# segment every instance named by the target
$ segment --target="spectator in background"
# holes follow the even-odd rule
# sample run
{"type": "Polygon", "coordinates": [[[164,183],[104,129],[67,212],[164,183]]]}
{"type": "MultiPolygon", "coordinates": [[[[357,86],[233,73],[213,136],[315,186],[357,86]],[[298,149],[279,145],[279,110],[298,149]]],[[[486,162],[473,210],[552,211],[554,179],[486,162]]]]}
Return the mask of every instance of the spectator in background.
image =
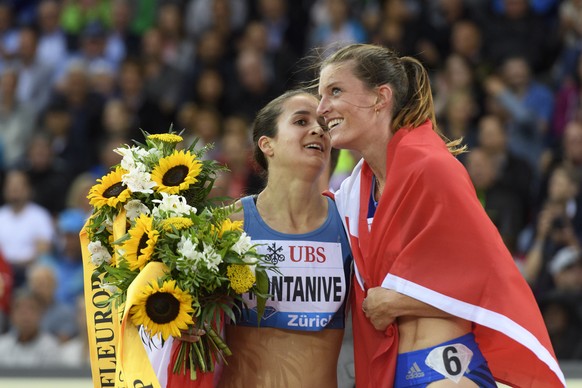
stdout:
{"type": "Polygon", "coordinates": [[[42,311],[41,326],[42,330],[52,335],[61,343],[73,338],[78,332],[74,312],[74,308],[59,301],[56,298],[57,279],[53,268],[47,265],[38,263],[32,266],[28,270],[26,287],[39,299],[42,304],[42,311]]]}
{"type": "Polygon", "coordinates": [[[247,134],[239,132],[230,132],[222,137],[220,143],[221,155],[218,160],[225,165],[228,169],[220,174],[214,186],[218,189],[212,194],[218,196],[223,196],[235,200],[244,196],[257,194],[265,187],[265,182],[252,162],[253,158],[252,144],[247,134]]]}
{"type": "Polygon", "coordinates": [[[78,148],[75,143],[82,140],[75,137],[72,133],[73,118],[66,101],[62,98],[53,98],[46,107],[40,118],[40,127],[42,132],[46,133],[47,137],[50,142],[51,151],[57,160],[61,160],[70,170],[71,174],[75,174],[78,170],[80,166],[86,166],[85,159],[87,155],[85,153],[87,145],[81,144],[78,148]]]}
{"type": "Polygon", "coordinates": [[[236,75],[235,66],[231,57],[231,53],[228,44],[217,29],[211,29],[204,32],[197,41],[196,54],[194,61],[189,70],[185,72],[183,84],[180,93],[180,103],[195,101],[195,91],[193,87],[204,70],[211,69],[219,71],[223,78],[226,84],[236,83],[236,75]]]}
{"type": "Polygon", "coordinates": [[[120,163],[122,159],[121,155],[115,152],[117,148],[131,143],[131,139],[125,136],[110,135],[112,136],[105,137],[100,143],[95,146],[98,148],[98,161],[88,171],[95,176],[100,177],[104,176],[109,172],[111,167],[120,163]]]}
{"type": "Polygon", "coordinates": [[[63,366],[66,367],[76,368],[87,367],[90,365],[90,357],[87,334],[87,327],[85,303],[83,296],[79,296],[76,300],[76,323],[80,329],[79,334],[61,345],[61,358],[63,366]]]}
{"type": "Polygon", "coordinates": [[[87,73],[93,71],[96,67],[100,66],[104,63],[116,72],[119,66],[118,57],[109,57],[106,51],[106,40],[108,32],[105,26],[97,21],[93,21],[85,26],[79,36],[80,41],[79,45],[79,49],[74,51],[63,60],[59,65],[59,71],[56,76],[57,87],[62,87],[61,84],[68,70],[73,66],[80,66],[84,68],[87,73]]]}
{"type": "Polygon", "coordinates": [[[255,50],[250,48],[246,48],[239,53],[236,59],[236,66],[238,83],[233,87],[229,96],[229,107],[233,107],[231,113],[243,115],[247,120],[251,121],[261,107],[265,105],[279,93],[278,89],[270,69],[263,56],[255,50]]]}
{"type": "Polygon", "coordinates": [[[62,2],[62,13],[60,19],[60,25],[67,34],[73,47],[76,42],[76,38],[83,33],[85,28],[92,24],[97,24],[108,27],[111,23],[111,1],[88,0],[84,1],[66,0],[62,2]]]}
{"type": "Polygon", "coordinates": [[[555,80],[558,85],[564,82],[569,75],[577,72],[576,68],[579,56],[582,52],[582,1],[578,0],[564,0],[559,4],[558,17],[559,22],[558,31],[561,37],[562,47],[559,57],[555,64],[553,71],[555,80]]]}
{"type": "Polygon", "coordinates": [[[17,166],[28,173],[32,187],[33,196],[32,200],[46,209],[55,216],[65,208],[65,199],[62,193],[67,191],[72,177],[68,165],[61,159],[56,157],[52,145],[51,137],[45,132],[37,132],[31,139],[28,145],[26,155],[17,166]]]}
{"type": "Polygon", "coordinates": [[[5,204],[0,207],[0,249],[11,266],[14,278],[14,287],[18,288],[24,284],[27,269],[43,254],[49,251],[54,237],[54,229],[51,215],[46,209],[30,200],[33,196],[31,184],[28,175],[22,170],[13,169],[6,172],[3,189],[5,204]]]}
{"type": "Polygon", "coordinates": [[[531,226],[523,232],[522,251],[526,252],[523,268],[523,275],[538,296],[543,294],[551,288],[551,277],[548,271],[548,263],[560,249],[566,246],[578,246],[580,242],[573,224],[573,214],[576,210],[575,199],[579,192],[580,179],[578,174],[570,167],[564,165],[553,170],[549,180],[546,199],[539,211],[534,230],[531,226]]]}
{"type": "Polygon", "coordinates": [[[478,143],[480,148],[490,157],[494,164],[498,183],[503,186],[515,192],[518,196],[521,204],[524,208],[524,216],[523,223],[529,222],[532,216],[535,196],[533,189],[533,174],[531,166],[524,160],[509,150],[507,134],[502,122],[500,118],[494,115],[486,115],[481,117],[478,123],[478,143]]]}
{"type": "Polygon", "coordinates": [[[570,121],[577,120],[582,120],[582,49],[580,53],[577,57],[575,67],[568,77],[564,79],[556,93],[555,110],[552,123],[551,134],[553,142],[552,145],[559,145],[563,135],[566,126],[570,121]]]}
{"type": "Polygon", "coordinates": [[[216,69],[204,69],[200,75],[195,86],[195,102],[197,106],[215,109],[221,112],[225,112],[228,111],[224,81],[221,74],[216,69]]]}
{"type": "Polygon", "coordinates": [[[247,2],[238,0],[189,0],[185,12],[185,27],[189,36],[197,40],[207,31],[215,27],[222,22],[227,23],[232,29],[236,31],[242,28],[247,21],[248,12],[248,6],[247,2]],[[221,18],[226,19],[221,21],[221,18]]]}
{"type": "Polygon", "coordinates": [[[117,98],[111,98],[106,101],[102,117],[102,127],[105,137],[123,137],[128,138],[134,129],[131,115],[123,101],[117,98]]]}
{"type": "Polygon", "coordinates": [[[74,62],[67,70],[64,81],[60,86],[60,90],[52,96],[48,106],[60,106],[61,112],[66,111],[69,117],[68,130],[60,135],[66,145],[59,154],[68,162],[74,174],[84,171],[96,161],[96,149],[92,145],[99,141],[101,133],[100,120],[102,114],[104,102],[103,97],[94,92],[90,88],[88,70],[79,62],[74,62]]]}
{"type": "Polygon", "coordinates": [[[485,52],[485,58],[496,66],[505,62],[510,58],[518,56],[522,57],[531,65],[532,71],[536,74],[548,69],[555,59],[557,54],[555,48],[558,47],[556,30],[551,28],[546,19],[532,11],[528,0],[503,0],[503,6],[499,13],[490,8],[484,18],[479,21],[484,34],[485,52]]]}
{"type": "Polygon", "coordinates": [[[547,295],[543,296],[539,301],[541,311],[557,358],[561,360],[578,360],[582,359],[582,342],[580,334],[580,328],[582,325],[582,316],[580,312],[580,300],[578,295],[578,301],[570,295],[565,295],[559,292],[552,292],[547,295]]]}
{"type": "Polygon", "coordinates": [[[459,89],[448,95],[441,117],[439,117],[440,124],[440,128],[445,136],[450,139],[454,139],[463,138],[463,142],[470,148],[476,146],[477,140],[477,130],[475,122],[478,112],[478,104],[471,93],[465,90],[459,89]]]}
{"type": "Polygon", "coordinates": [[[437,119],[442,118],[445,114],[447,104],[451,102],[452,96],[455,94],[470,101],[469,106],[470,111],[466,114],[474,120],[483,110],[483,92],[476,79],[474,69],[470,62],[464,57],[458,54],[451,54],[445,60],[443,68],[436,72],[434,79],[435,81],[435,95],[434,100],[437,119]]]}
{"type": "Polygon", "coordinates": [[[178,3],[172,2],[161,2],[158,11],[158,17],[156,25],[160,35],[162,48],[162,57],[165,64],[181,72],[189,68],[194,58],[195,48],[192,40],[186,37],[185,32],[182,12],[178,3]]]}
{"type": "Polygon", "coordinates": [[[439,66],[450,53],[451,35],[453,27],[458,21],[470,19],[469,9],[465,1],[461,0],[438,0],[428,2],[422,5],[422,9],[419,26],[421,35],[419,39],[416,48],[420,58],[430,69],[439,66]]]}
{"type": "Polygon", "coordinates": [[[18,48],[18,32],[14,25],[12,9],[10,5],[5,2],[1,2],[0,5],[0,71],[6,61],[10,60],[15,55],[18,48]]]}
{"type": "Polygon", "coordinates": [[[83,266],[79,234],[87,218],[87,213],[81,209],[75,208],[70,208],[63,211],[58,215],[57,224],[57,233],[55,243],[52,251],[42,256],[38,261],[53,268],[56,276],[56,286],[54,297],[57,302],[76,309],[76,305],[78,297],[83,296],[83,266]]]}
{"type": "Polygon", "coordinates": [[[116,97],[120,99],[132,116],[132,131],[130,135],[132,139],[143,140],[143,135],[140,130],[141,129],[151,134],[167,132],[168,129],[174,118],[161,111],[157,101],[147,96],[144,89],[144,72],[143,65],[138,61],[134,59],[125,59],[121,66],[119,77],[119,90],[116,97]]]}
{"type": "Polygon", "coordinates": [[[88,70],[88,85],[90,92],[95,94],[99,98],[106,100],[106,99],[113,98],[116,91],[117,83],[117,73],[110,63],[104,60],[98,61],[88,70]]]}
{"type": "Polygon", "coordinates": [[[524,208],[517,194],[513,191],[499,183],[495,164],[490,156],[485,152],[479,148],[475,148],[468,153],[465,163],[467,171],[475,187],[476,193],[487,214],[497,228],[505,244],[511,253],[515,255],[516,249],[516,244],[519,233],[524,225],[524,208]]]}
{"type": "Polygon", "coordinates": [[[580,250],[580,246],[567,246],[559,250],[548,264],[548,270],[552,278],[553,288],[546,293],[540,296],[540,306],[545,318],[552,342],[557,356],[562,359],[580,359],[582,355],[582,338],[579,334],[579,329],[582,322],[582,262],[580,250]]]}
{"type": "Polygon", "coordinates": [[[10,324],[11,330],[7,333],[0,336],[0,366],[12,368],[50,368],[59,365],[59,347],[58,342],[54,336],[44,331],[41,326],[41,322],[43,314],[43,304],[37,295],[26,289],[17,291],[12,301],[12,309],[10,315],[10,324]]]}
{"type": "MultiPolygon", "coordinates": [[[[539,173],[542,156],[547,146],[546,136],[547,137],[553,111],[554,102],[551,90],[534,79],[530,66],[524,57],[515,57],[507,58],[501,67],[499,76],[494,75],[487,78],[484,88],[493,105],[494,112],[490,104],[488,113],[498,113],[506,119],[504,123],[508,131],[510,149],[517,155],[527,160],[537,174],[536,179],[539,183],[539,173]]],[[[524,1],[522,0],[510,0],[514,1],[524,1]]]]}
{"type": "Polygon", "coordinates": [[[414,1],[398,0],[389,0],[384,3],[382,12],[383,16],[381,19],[377,38],[373,40],[387,47],[392,47],[403,55],[415,56],[419,51],[417,45],[421,32],[420,7],[414,1]]]}
{"type": "Polygon", "coordinates": [[[37,22],[39,30],[37,53],[37,57],[39,62],[44,65],[52,68],[56,70],[56,68],[68,54],[68,47],[67,38],[59,23],[61,10],[60,2],[56,0],[41,0],[37,9],[37,22]]]}
{"type": "Polygon", "coordinates": [[[211,144],[214,144],[214,148],[205,154],[203,158],[210,159],[216,159],[221,152],[219,147],[222,134],[222,117],[219,111],[211,107],[201,107],[196,109],[196,113],[191,116],[188,124],[185,129],[186,144],[190,143],[195,139],[189,139],[189,137],[197,137],[199,140],[196,146],[198,148],[211,144]]]}
{"type": "Polygon", "coordinates": [[[10,305],[12,297],[13,285],[13,277],[10,265],[9,265],[0,251],[0,334],[3,334],[7,331],[9,323],[10,305]]]}
{"type": "MultiPolygon", "coordinates": [[[[305,52],[307,30],[304,26],[304,21],[308,16],[304,6],[290,5],[286,0],[258,0],[258,13],[257,18],[261,25],[266,29],[267,43],[267,52],[276,57],[280,54],[284,55],[289,54],[293,57],[298,58],[305,52]]],[[[248,28],[252,23],[247,23],[248,28]]]]}
{"type": "Polygon", "coordinates": [[[493,71],[492,64],[487,61],[483,55],[483,39],[482,32],[476,22],[468,19],[464,19],[456,21],[452,26],[450,38],[451,55],[460,55],[471,65],[475,74],[477,80],[481,81],[493,71]]]}
{"type": "Polygon", "coordinates": [[[103,176],[95,176],[89,172],[85,172],[76,176],[70,186],[66,196],[66,207],[69,209],[77,209],[84,213],[88,217],[92,214],[93,208],[90,204],[87,196],[91,187],[97,183],[96,180],[103,176]]]}
{"type": "Polygon", "coordinates": [[[24,155],[27,143],[32,135],[36,118],[34,109],[26,103],[18,101],[17,92],[19,77],[17,70],[12,68],[6,68],[0,74],[0,145],[2,152],[3,158],[0,163],[4,168],[12,166],[24,155]]]}
{"type": "MultiPolygon", "coordinates": [[[[165,59],[164,48],[160,29],[153,27],[145,32],[142,37],[142,47],[141,58],[144,68],[144,92],[147,99],[157,101],[160,110],[166,114],[171,115],[175,113],[178,108],[180,100],[180,95],[184,70],[180,70],[177,64],[170,63],[165,59]]],[[[192,57],[188,65],[192,66],[192,57]]]]}
{"type": "Polygon", "coordinates": [[[297,58],[289,48],[282,42],[280,48],[275,48],[271,49],[269,46],[268,34],[266,26],[262,22],[255,21],[248,24],[244,31],[244,33],[238,46],[239,50],[251,49],[257,51],[263,58],[273,76],[274,81],[277,85],[277,88],[283,90],[291,88],[300,77],[301,75],[297,69],[293,70],[293,65],[297,62],[297,58]]]}
{"type": "MultiPolygon", "coordinates": [[[[546,187],[554,169],[562,165],[574,171],[575,175],[582,178],[582,121],[576,120],[572,120],[566,124],[561,142],[561,147],[552,155],[553,159],[548,165],[547,169],[543,171],[544,175],[543,185],[539,194],[539,202],[542,202],[546,197],[546,193],[549,193],[546,187]]],[[[582,211],[577,209],[582,209],[582,192],[578,186],[578,193],[575,199],[575,204],[570,207],[577,210],[570,215],[577,236],[582,242],[582,211]]],[[[580,178],[578,178],[580,185],[580,178]]]]}
{"type": "Polygon", "coordinates": [[[15,58],[15,65],[18,70],[19,77],[16,93],[19,103],[29,105],[38,113],[46,104],[51,92],[50,84],[54,74],[54,68],[41,63],[37,58],[37,45],[38,37],[36,31],[31,28],[26,27],[19,30],[19,46],[15,58]]]}
{"type": "Polygon", "coordinates": [[[130,0],[111,0],[111,25],[106,40],[105,49],[106,56],[116,63],[120,63],[125,57],[134,57],[138,56],[140,49],[140,36],[131,30],[131,24],[133,16],[131,3],[130,0]]]}
{"type": "Polygon", "coordinates": [[[364,28],[358,20],[350,14],[350,9],[347,0],[325,0],[325,4],[326,10],[330,19],[320,24],[316,24],[308,37],[309,47],[321,49],[324,55],[328,54],[333,50],[351,43],[365,43],[367,38],[364,28]]]}
{"type": "Polygon", "coordinates": [[[564,293],[570,293],[574,295],[582,293],[582,259],[579,246],[566,246],[556,253],[550,262],[548,270],[552,277],[554,289],[564,293]]]}

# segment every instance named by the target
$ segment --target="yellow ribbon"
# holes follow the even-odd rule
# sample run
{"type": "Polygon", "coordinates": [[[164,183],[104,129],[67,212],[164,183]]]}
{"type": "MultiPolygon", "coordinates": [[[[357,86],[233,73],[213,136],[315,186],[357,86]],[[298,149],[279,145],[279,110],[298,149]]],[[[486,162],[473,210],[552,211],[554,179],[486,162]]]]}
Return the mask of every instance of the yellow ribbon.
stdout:
{"type": "MultiPolygon", "coordinates": [[[[86,230],[88,221],[80,232],[80,236],[84,271],[84,288],[89,348],[93,383],[95,388],[125,388],[124,379],[118,364],[119,350],[118,344],[119,338],[119,326],[120,322],[119,315],[115,306],[107,302],[110,296],[108,291],[100,287],[102,276],[95,272],[96,266],[92,263],[90,253],[88,249],[89,241],[86,230]]],[[[125,211],[114,220],[114,239],[125,233],[125,211]],[[116,237],[115,228],[118,234],[116,237]]]]}
{"type": "Polygon", "coordinates": [[[147,285],[157,280],[167,272],[167,268],[162,262],[149,262],[132,282],[128,289],[125,309],[121,327],[120,360],[121,369],[129,387],[160,388],[160,384],[151,365],[146,351],[140,337],[138,329],[130,320],[130,316],[129,312],[142,291],[147,285]]]}
{"type": "MultiPolygon", "coordinates": [[[[120,324],[119,313],[113,303],[106,303],[111,294],[100,286],[103,277],[96,272],[96,266],[92,263],[90,253],[88,249],[89,241],[86,230],[87,222],[80,233],[84,271],[84,283],[88,336],[93,383],[95,388],[160,388],[160,384],[151,365],[137,328],[129,319],[129,311],[134,304],[142,289],[150,283],[157,280],[167,272],[167,268],[162,262],[149,262],[133,281],[128,289],[123,316],[120,324]]],[[[121,211],[113,222],[113,236],[114,242],[126,233],[126,216],[125,211],[121,211]]],[[[115,263],[119,263],[119,256],[116,249],[113,258],[115,263]]]]}

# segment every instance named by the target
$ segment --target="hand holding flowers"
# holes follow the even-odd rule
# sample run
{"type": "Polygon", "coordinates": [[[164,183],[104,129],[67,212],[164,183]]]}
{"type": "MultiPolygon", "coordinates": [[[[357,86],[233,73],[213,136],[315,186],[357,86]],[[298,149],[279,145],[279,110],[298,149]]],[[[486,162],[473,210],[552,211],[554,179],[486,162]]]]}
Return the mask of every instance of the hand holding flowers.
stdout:
{"type": "Polygon", "coordinates": [[[226,316],[235,321],[234,311],[241,294],[251,290],[260,301],[258,311],[261,315],[268,292],[266,270],[272,266],[258,254],[251,240],[242,229],[242,222],[232,222],[228,216],[237,210],[233,207],[218,208],[209,196],[217,172],[224,168],[215,162],[201,159],[209,147],[195,150],[196,141],[186,149],[177,149],[183,137],[171,133],[146,136],[146,143],[122,147],[114,150],[123,156],[121,163],[101,179],[91,190],[88,197],[95,209],[86,226],[90,259],[101,279],[101,287],[111,292],[110,302],[114,302],[135,326],[141,325],[150,337],[159,336],[166,341],[170,336],[179,337],[187,331],[172,372],[183,374],[189,371],[191,379],[196,379],[196,372],[211,372],[216,362],[231,352],[218,334],[226,316]],[[153,263],[162,268],[161,275],[135,284],[148,284],[137,291],[135,300],[128,301],[128,290],[136,278],[150,273],[145,269],[153,263]],[[192,337],[200,334],[202,329],[206,333],[196,342],[192,337]]]}

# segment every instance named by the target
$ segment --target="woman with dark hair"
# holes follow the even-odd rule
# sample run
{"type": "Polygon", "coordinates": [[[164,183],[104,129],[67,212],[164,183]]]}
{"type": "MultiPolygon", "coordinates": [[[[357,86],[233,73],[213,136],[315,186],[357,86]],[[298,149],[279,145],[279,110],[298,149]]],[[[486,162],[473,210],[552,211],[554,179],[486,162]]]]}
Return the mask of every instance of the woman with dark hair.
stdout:
{"type": "MultiPolygon", "coordinates": [[[[301,387],[338,388],[337,366],[344,333],[347,298],[350,287],[350,275],[352,259],[349,243],[334,202],[322,194],[328,188],[331,150],[329,135],[322,126],[316,114],[318,100],[314,95],[302,90],[292,90],[274,99],[259,111],[253,124],[254,155],[257,163],[265,170],[266,186],[258,195],[245,196],[234,204],[242,210],[231,215],[232,222],[242,222],[244,231],[257,246],[257,251],[278,267],[276,272],[268,272],[271,296],[266,302],[265,311],[259,322],[257,312],[257,301],[253,294],[243,294],[244,304],[240,306],[236,320],[225,325],[226,342],[232,352],[224,364],[217,366],[217,373],[212,377],[191,382],[189,386],[251,387],[301,387]]],[[[149,356],[162,387],[182,387],[183,383],[169,381],[167,374],[171,346],[148,348],[149,356]]],[[[178,340],[196,343],[204,331],[192,334],[184,332],[178,340]]]]}
{"type": "Polygon", "coordinates": [[[344,331],[344,312],[349,286],[351,255],[348,241],[333,201],[323,196],[322,191],[327,188],[331,148],[329,136],[318,121],[316,111],[318,100],[311,94],[301,90],[288,92],[270,102],[258,113],[253,126],[254,157],[267,174],[267,186],[256,196],[243,197],[239,202],[243,211],[236,214],[236,221],[244,221],[244,229],[268,260],[277,264],[280,273],[269,273],[271,298],[267,302],[264,317],[257,323],[256,300],[252,295],[244,295],[248,306],[242,308],[236,324],[226,325],[226,340],[233,353],[227,360],[220,383],[221,387],[337,387],[336,369],[344,331]]]}
{"type": "Polygon", "coordinates": [[[353,314],[356,383],[357,387],[446,387],[496,387],[496,380],[513,386],[564,386],[564,378],[557,362],[536,301],[494,226],[479,201],[467,172],[455,156],[465,150],[459,140],[451,141],[444,139],[436,124],[431,88],[427,72],[418,60],[410,57],[400,57],[390,50],[379,46],[355,44],[341,49],[325,59],[320,68],[319,91],[321,98],[317,113],[324,118],[334,148],[355,150],[363,156],[350,177],[345,180],[335,195],[336,204],[349,236],[355,264],[353,314]]]}

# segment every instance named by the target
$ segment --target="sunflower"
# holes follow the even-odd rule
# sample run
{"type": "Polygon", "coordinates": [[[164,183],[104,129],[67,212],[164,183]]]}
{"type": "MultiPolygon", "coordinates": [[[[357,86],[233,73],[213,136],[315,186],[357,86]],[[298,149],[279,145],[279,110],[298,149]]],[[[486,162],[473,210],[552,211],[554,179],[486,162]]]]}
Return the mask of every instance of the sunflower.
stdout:
{"type": "Polygon", "coordinates": [[[194,225],[191,219],[184,217],[169,217],[169,218],[162,220],[160,225],[163,230],[167,232],[172,232],[172,226],[176,228],[176,230],[181,230],[186,229],[194,225]]]}
{"type": "Polygon", "coordinates": [[[158,140],[167,143],[178,143],[182,141],[184,139],[180,136],[175,134],[167,133],[163,133],[165,134],[152,134],[147,137],[148,140],[158,140]]]}
{"type": "Polygon", "coordinates": [[[196,178],[200,173],[201,169],[201,165],[200,161],[196,159],[195,155],[187,151],[174,151],[170,156],[160,159],[159,164],[152,170],[152,180],[157,183],[156,190],[172,194],[176,194],[189,188],[189,186],[197,182],[196,178]]]}
{"type": "Polygon", "coordinates": [[[177,287],[175,280],[164,281],[161,287],[157,282],[151,283],[143,289],[136,302],[130,309],[131,320],[136,325],[143,325],[145,329],[152,337],[160,333],[165,341],[171,335],[175,337],[180,337],[180,330],[185,330],[194,323],[191,314],[195,311],[192,307],[192,296],[177,287]]]}
{"type": "Polygon", "coordinates": [[[153,228],[153,219],[145,214],[142,214],[136,219],[135,226],[128,231],[130,238],[124,242],[122,249],[125,253],[125,257],[131,270],[141,269],[151,260],[158,237],[159,232],[153,228]]]}
{"type": "Polygon", "coordinates": [[[248,265],[241,265],[233,264],[228,266],[227,271],[227,277],[229,278],[231,287],[237,294],[241,294],[247,292],[255,284],[256,279],[248,265]]]}
{"type": "Polygon", "coordinates": [[[115,207],[120,203],[124,203],[130,198],[131,192],[122,181],[122,176],[128,172],[120,167],[117,167],[116,170],[109,173],[102,178],[97,180],[98,184],[94,185],[90,190],[89,194],[87,197],[90,201],[91,205],[98,209],[106,205],[111,207],[115,207]]]}
{"type": "Polygon", "coordinates": [[[243,229],[243,221],[232,221],[228,218],[223,221],[221,225],[221,229],[218,234],[219,239],[225,232],[230,231],[242,231],[243,229]]]}

